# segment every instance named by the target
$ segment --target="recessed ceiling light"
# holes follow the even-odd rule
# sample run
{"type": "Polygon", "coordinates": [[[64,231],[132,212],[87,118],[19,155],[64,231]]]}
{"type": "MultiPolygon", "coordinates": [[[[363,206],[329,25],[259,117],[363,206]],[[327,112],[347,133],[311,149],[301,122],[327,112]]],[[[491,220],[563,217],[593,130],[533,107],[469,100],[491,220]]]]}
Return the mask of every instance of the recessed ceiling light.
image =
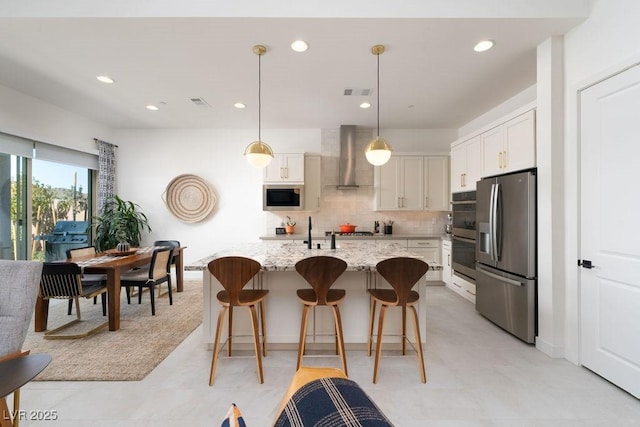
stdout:
{"type": "Polygon", "coordinates": [[[297,52],[303,52],[307,50],[308,49],[308,45],[305,41],[301,40],[295,40],[291,45],[292,50],[296,51],[297,52]]]}
{"type": "Polygon", "coordinates": [[[157,106],[153,105],[148,105],[147,104],[146,109],[153,111],[156,111],[160,109],[157,106]]]}
{"type": "Polygon", "coordinates": [[[238,109],[242,109],[246,108],[246,104],[241,102],[238,102],[234,104],[234,107],[238,109]]]}
{"type": "Polygon", "coordinates": [[[101,76],[96,76],[97,80],[103,83],[110,84],[114,83],[114,81],[113,79],[109,77],[104,75],[99,75],[101,76]]]}
{"type": "Polygon", "coordinates": [[[365,109],[372,107],[370,106],[372,105],[368,102],[364,102],[360,104],[360,108],[365,109]]]}
{"type": "Polygon", "coordinates": [[[477,43],[474,47],[474,51],[478,52],[482,52],[486,51],[490,49],[494,46],[494,41],[490,40],[484,40],[477,43]]]}

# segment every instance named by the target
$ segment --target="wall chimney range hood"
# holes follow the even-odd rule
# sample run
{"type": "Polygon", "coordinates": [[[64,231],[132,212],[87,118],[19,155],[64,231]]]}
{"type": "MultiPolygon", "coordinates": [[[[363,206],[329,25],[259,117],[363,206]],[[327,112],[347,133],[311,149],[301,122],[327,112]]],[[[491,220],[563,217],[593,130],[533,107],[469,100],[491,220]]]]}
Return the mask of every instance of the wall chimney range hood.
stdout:
{"type": "Polygon", "coordinates": [[[340,142],[339,171],[339,180],[337,188],[340,189],[356,189],[359,187],[356,183],[356,125],[340,125],[340,142]]]}

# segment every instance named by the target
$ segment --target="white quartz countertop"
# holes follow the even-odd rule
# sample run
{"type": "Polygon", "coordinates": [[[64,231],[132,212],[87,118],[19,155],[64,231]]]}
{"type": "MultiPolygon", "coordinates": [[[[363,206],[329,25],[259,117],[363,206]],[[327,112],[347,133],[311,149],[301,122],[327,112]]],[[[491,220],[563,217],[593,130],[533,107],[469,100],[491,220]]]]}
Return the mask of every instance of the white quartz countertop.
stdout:
{"type": "MultiPolygon", "coordinates": [[[[211,260],[226,256],[244,256],[260,262],[264,271],[295,271],[295,265],[297,261],[311,256],[320,255],[332,256],[342,259],[347,263],[349,271],[365,271],[374,270],[377,263],[387,258],[410,256],[408,257],[422,258],[398,244],[390,242],[358,241],[338,241],[336,250],[329,249],[329,244],[323,244],[321,249],[316,249],[316,243],[312,244],[315,248],[309,249],[304,244],[285,241],[281,243],[251,243],[243,244],[220,251],[185,266],[185,271],[204,271],[211,260]]],[[[431,270],[442,270],[442,266],[434,261],[425,259],[431,270]]]]}

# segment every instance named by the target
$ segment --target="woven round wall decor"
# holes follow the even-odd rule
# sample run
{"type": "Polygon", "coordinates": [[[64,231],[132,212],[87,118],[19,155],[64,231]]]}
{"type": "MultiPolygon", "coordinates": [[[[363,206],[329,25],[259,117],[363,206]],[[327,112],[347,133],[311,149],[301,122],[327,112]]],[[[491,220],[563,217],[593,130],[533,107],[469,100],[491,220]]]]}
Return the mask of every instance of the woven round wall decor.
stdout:
{"type": "Polygon", "coordinates": [[[185,222],[193,223],[202,221],[210,214],[215,206],[217,199],[210,185],[203,179],[195,175],[188,174],[184,174],[176,177],[168,184],[165,192],[166,196],[165,203],[170,212],[179,219],[185,222]]]}

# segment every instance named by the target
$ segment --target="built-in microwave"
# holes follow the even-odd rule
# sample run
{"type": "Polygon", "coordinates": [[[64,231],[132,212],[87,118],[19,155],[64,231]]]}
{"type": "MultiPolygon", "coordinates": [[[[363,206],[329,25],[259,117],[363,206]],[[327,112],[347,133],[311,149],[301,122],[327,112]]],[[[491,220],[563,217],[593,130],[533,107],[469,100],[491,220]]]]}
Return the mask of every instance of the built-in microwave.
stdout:
{"type": "Polygon", "coordinates": [[[300,210],[304,209],[304,185],[288,185],[284,184],[280,185],[271,185],[263,185],[263,210],[268,211],[277,211],[300,210]]]}

